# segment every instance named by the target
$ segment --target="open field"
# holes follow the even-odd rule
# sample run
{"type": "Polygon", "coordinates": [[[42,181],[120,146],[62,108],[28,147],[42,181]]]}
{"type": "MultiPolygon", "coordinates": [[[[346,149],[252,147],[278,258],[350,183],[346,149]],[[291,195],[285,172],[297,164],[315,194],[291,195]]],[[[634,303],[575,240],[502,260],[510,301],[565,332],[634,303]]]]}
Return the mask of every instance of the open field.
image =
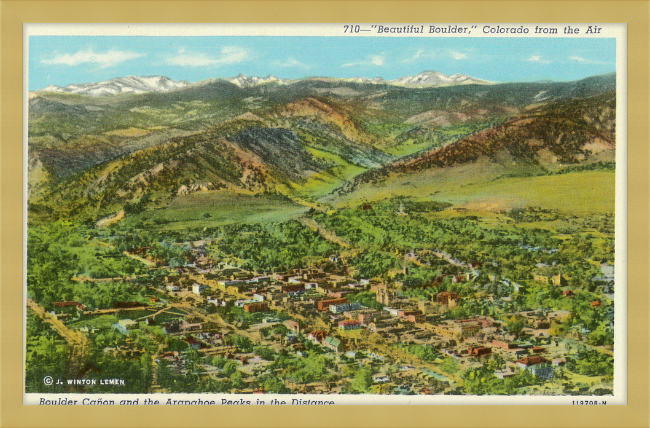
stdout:
{"type": "MultiPolygon", "coordinates": [[[[614,213],[615,173],[607,171],[588,171],[546,176],[498,178],[494,171],[483,169],[457,168],[454,174],[447,174],[443,177],[433,173],[412,174],[407,176],[390,177],[387,182],[380,185],[364,185],[350,194],[342,196],[339,203],[349,206],[368,201],[377,201],[390,197],[414,197],[424,200],[431,200],[450,203],[457,207],[469,210],[498,212],[520,207],[533,206],[578,214],[589,213],[614,213]]],[[[322,200],[329,202],[331,198],[327,197],[322,200]]]]}
{"type": "Polygon", "coordinates": [[[149,211],[143,214],[134,216],[129,220],[133,222],[143,221],[152,222],[162,229],[169,230],[178,230],[189,228],[209,227],[237,222],[261,223],[287,221],[298,217],[308,209],[280,196],[267,195],[257,196],[242,193],[223,191],[207,191],[176,197],[166,208],[149,211]]]}

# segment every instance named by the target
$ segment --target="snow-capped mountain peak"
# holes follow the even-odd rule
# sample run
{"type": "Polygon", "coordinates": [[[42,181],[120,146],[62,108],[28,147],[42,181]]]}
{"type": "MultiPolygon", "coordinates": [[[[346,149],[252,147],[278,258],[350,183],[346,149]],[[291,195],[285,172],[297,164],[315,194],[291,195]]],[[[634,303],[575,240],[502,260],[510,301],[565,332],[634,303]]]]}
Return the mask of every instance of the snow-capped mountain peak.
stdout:
{"type": "MultiPolygon", "coordinates": [[[[122,77],[100,82],[83,84],[72,84],[62,87],[50,85],[40,91],[47,92],[59,92],[95,96],[103,96],[130,93],[165,92],[182,88],[191,85],[199,85],[218,80],[225,80],[241,88],[245,88],[268,84],[286,85],[302,80],[324,79],[322,78],[290,79],[284,79],[271,75],[265,77],[249,76],[242,73],[234,77],[222,79],[210,79],[192,84],[187,81],[175,81],[164,76],[132,76],[122,77]]],[[[492,82],[476,78],[463,74],[454,74],[449,76],[436,71],[425,71],[416,75],[406,76],[393,80],[387,81],[380,77],[369,78],[363,77],[355,77],[342,79],[324,78],[333,81],[340,80],[365,84],[384,84],[417,88],[458,85],[473,84],[491,84],[492,82]]]]}
{"type": "Polygon", "coordinates": [[[62,87],[54,85],[50,85],[41,91],[71,93],[94,96],[111,95],[126,93],[165,92],[172,90],[179,89],[189,85],[189,81],[175,81],[164,76],[128,76],[100,82],[84,84],[73,84],[62,87]]]}
{"type": "Polygon", "coordinates": [[[427,87],[451,85],[470,84],[491,84],[492,82],[476,78],[463,74],[455,74],[448,76],[442,73],[435,71],[425,71],[419,74],[411,76],[406,76],[392,80],[389,83],[396,85],[414,87],[427,87]]]}
{"type": "Polygon", "coordinates": [[[290,81],[287,79],[280,79],[273,75],[269,75],[266,77],[261,77],[253,76],[249,77],[242,73],[234,77],[224,79],[240,87],[249,87],[269,83],[275,83],[284,84],[290,81]]]}
{"type": "Polygon", "coordinates": [[[357,83],[362,83],[381,84],[385,84],[386,82],[383,78],[379,77],[372,78],[372,79],[364,77],[351,77],[353,78],[348,78],[344,80],[357,83]]]}

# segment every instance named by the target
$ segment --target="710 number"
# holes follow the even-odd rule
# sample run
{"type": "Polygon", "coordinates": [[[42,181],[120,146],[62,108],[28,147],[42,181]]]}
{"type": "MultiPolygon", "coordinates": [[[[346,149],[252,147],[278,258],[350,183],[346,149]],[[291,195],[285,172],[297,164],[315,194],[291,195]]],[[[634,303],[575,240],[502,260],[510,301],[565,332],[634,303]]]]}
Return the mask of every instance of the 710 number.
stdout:
{"type": "Polygon", "coordinates": [[[358,25],[344,25],[344,33],[359,33],[360,31],[360,26],[358,25]]]}

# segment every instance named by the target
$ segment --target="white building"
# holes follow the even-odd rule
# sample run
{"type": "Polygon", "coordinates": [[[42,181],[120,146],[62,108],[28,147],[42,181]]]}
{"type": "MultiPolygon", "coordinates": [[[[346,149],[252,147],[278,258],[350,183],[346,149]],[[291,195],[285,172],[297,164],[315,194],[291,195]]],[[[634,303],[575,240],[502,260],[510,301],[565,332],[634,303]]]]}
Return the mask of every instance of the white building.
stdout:
{"type": "Polygon", "coordinates": [[[390,381],[390,378],[387,376],[383,374],[376,374],[374,375],[373,376],[373,381],[376,383],[385,383],[390,381]]]}
{"type": "Polygon", "coordinates": [[[192,289],[193,293],[197,295],[201,295],[202,292],[208,288],[208,286],[202,284],[194,283],[192,287],[192,289]]]}

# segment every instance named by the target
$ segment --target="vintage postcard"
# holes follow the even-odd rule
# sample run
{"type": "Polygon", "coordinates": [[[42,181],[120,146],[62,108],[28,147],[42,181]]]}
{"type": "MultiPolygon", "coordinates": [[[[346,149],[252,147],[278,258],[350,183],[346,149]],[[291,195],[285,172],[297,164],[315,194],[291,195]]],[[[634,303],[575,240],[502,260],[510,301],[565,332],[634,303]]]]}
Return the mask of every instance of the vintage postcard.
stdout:
{"type": "Polygon", "coordinates": [[[201,405],[467,404],[626,404],[626,90],[626,27],[622,24],[353,24],[109,25],[26,24],[24,65],[25,236],[24,403],[38,405],[196,404],[201,405]]]}

